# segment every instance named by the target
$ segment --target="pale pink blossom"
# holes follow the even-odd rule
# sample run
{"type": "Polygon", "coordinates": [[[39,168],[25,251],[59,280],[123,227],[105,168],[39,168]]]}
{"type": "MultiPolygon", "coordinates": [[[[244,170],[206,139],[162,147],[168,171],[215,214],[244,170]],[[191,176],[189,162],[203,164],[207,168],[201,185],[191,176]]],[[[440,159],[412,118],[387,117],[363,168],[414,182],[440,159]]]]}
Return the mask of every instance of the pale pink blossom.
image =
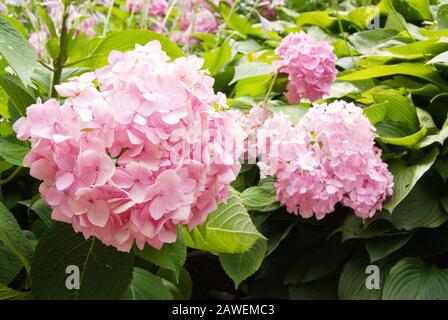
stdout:
{"type": "Polygon", "coordinates": [[[317,40],[303,32],[290,34],[282,40],[280,46],[276,49],[276,53],[280,56],[281,60],[275,61],[276,66],[280,72],[288,73],[288,90],[287,95],[289,103],[298,103],[303,97],[313,101],[317,100],[330,91],[331,86],[335,79],[337,72],[335,64],[336,57],[331,46],[325,42],[317,40]]]}

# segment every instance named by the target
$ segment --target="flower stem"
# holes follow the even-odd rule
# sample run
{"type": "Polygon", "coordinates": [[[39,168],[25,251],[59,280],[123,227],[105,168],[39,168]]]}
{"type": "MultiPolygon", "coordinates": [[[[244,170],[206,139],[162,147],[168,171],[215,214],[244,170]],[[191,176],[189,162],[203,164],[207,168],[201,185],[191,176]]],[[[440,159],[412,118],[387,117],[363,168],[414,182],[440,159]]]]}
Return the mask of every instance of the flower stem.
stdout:
{"type": "Polygon", "coordinates": [[[56,98],[57,93],[53,86],[60,84],[62,75],[62,71],[67,58],[66,45],[67,47],[68,32],[67,23],[69,15],[68,7],[68,3],[64,3],[64,7],[62,23],[60,36],[59,43],[59,52],[58,56],[55,61],[53,67],[54,71],[53,75],[52,88],[51,96],[56,98]]]}
{"type": "Polygon", "coordinates": [[[21,171],[22,167],[17,167],[8,177],[4,179],[0,179],[0,185],[3,185],[8,183],[21,171]]]}

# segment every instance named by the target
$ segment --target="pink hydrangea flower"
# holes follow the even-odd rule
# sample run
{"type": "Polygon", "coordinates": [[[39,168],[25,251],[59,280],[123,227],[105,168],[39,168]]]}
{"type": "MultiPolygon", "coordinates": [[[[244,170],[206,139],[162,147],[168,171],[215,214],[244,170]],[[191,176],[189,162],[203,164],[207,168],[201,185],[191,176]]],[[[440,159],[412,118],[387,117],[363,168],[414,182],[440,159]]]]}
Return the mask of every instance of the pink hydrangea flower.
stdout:
{"type": "Polygon", "coordinates": [[[386,165],[381,159],[381,150],[374,146],[374,128],[363,114],[362,109],[343,101],[336,101],[330,104],[314,105],[294,128],[282,114],[276,114],[259,129],[258,137],[259,149],[262,153],[259,165],[262,175],[272,175],[277,177],[276,188],[279,201],[286,205],[288,211],[308,218],[314,215],[320,220],[333,210],[338,202],[353,209],[357,215],[363,218],[372,217],[376,211],[381,209],[383,201],[392,194],[393,178],[386,165]]]}
{"type": "Polygon", "coordinates": [[[148,2],[148,12],[150,15],[157,16],[164,16],[166,13],[168,9],[169,5],[167,1],[165,0],[150,0],[152,1],[144,0],[127,0],[126,5],[127,9],[129,12],[134,11],[134,13],[139,13],[142,9],[146,2],[147,4],[148,2]]]}
{"type": "Polygon", "coordinates": [[[41,31],[33,32],[30,34],[29,41],[35,49],[38,56],[42,58],[44,57],[46,51],[45,46],[47,40],[48,42],[49,37],[47,32],[43,30],[41,31]]]}
{"type": "Polygon", "coordinates": [[[236,109],[228,111],[237,123],[242,127],[245,134],[244,148],[244,152],[243,154],[244,160],[248,160],[250,164],[251,163],[256,160],[259,153],[257,145],[257,138],[259,129],[263,126],[266,121],[272,117],[272,113],[267,107],[254,106],[246,113],[236,109]]]}
{"type": "Polygon", "coordinates": [[[288,73],[288,90],[287,95],[289,103],[298,103],[302,98],[306,98],[312,101],[318,100],[325,94],[329,92],[337,74],[337,70],[335,65],[336,57],[331,46],[325,42],[317,40],[303,32],[290,34],[281,41],[281,45],[275,51],[282,58],[274,63],[281,72],[288,73]]]}
{"type": "Polygon", "coordinates": [[[171,61],[156,40],[144,46],[136,45],[135,50],[125,53],[114,51],[109,55],[109,64],[93,73],[87,73],[55,88],[66,99],[62,105],[54,99],[28,107],[26,117],[20,119],[13,125],[18,138],[31,141],[32,148],[24,160],[32,176],[43,181],[40,187],[42,198],[53,207],[52,219],[71,223],[76,231],[83,233],[85,237],[95,236],[108,245],[112,245],[122,251],[129,251],[134,242],[141,248],[147,244],[159,249],[164,243],[175,242],[177,234],[176,226],[185,225],[191,228],[204,222],[208,214],[216,208],[217,201],[226,201],[229,185],[236,177],[240,169],[238,159],[242,151],[243,131],[228,114],[217,110],[226,108],[224,95],[213,93],[213,79],[202,69],[203,61],[195,56],[184,57],[171,61]],[[93,82],[99,83],[98,89],[93,82]]]}

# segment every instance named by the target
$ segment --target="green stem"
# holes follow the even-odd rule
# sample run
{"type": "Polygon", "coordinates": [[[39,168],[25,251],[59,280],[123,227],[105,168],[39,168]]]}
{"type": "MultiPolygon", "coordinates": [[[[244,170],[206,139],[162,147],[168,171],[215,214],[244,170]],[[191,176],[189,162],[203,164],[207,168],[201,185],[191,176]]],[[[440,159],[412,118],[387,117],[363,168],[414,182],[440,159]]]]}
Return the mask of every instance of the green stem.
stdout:
{"type": "Polygon", "coordinates": [[[277,73],[276,71],[271,81],[270,86],[266,95],[263,103],[263,107],[267,107],[266,106],[269,100],[270,95],[272,91],[276,80],[278,75],[278,71],[277,73]]]}
{"type": "Polygon", "coordinates": [[[0,185],[3,185],[8,183],[21,171],[22,167],[17,167],[7,178],[3,179],[0,180],[0,185]]]}
{"type": "Polygon", "coordinates": [[[344,41],[345,46],[348,51],[351,58],[354,66],[357,71],[358,69],[358,67],[352,53],[350,46],[349,47],[347,36],[343,28],[342,23],[340,18],[336,0],[332,0],[332,2],[333,10],[335,11],[338,22],[339,29],[344,41]]]}
{"type": "Polygon", "coordinates": [[[56,98],[57,93],[53,86],[60,84],[62,75],[62,71],[67,58],[67,54],[66,50],[68,33],[67,22],[69,15],[68,8],[68,4],[64,4],[64,9],[62,23],[60,38],[59,45],[59,53],[57,58],[54,63],[53,67],[54,71],[53,75],[52,88],[51,96],[56,98]]]}
{"type": "Polygon", "coordinates": [[[106,35],[108,30],[111,17],[113,8],[115,3],[115,0],[112,0],[110,7],[109,7],[106,20],[104,24],[104,27],[102,35],[104,38],[106,35]]]}

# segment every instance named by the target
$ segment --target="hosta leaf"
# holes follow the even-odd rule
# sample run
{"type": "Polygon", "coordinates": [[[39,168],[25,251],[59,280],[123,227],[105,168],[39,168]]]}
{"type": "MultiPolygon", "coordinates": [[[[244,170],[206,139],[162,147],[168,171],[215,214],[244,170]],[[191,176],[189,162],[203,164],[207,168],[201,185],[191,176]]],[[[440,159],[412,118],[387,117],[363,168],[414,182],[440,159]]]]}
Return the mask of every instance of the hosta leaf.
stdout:
{"type": "Polygon", "coordinates": [[[225,64],[231,60],[231,47],[228,41],[226,41],[219,47],[206,52],[203,57],[204,61],[204,69],[208,69],[211,75],[215,75],[225,64]]]}
{"type": "Polygon", "coordinates": [[[399,235],[384,236],[376,238],[370,238],[365,241],[365,245],[370,257],[370,261],[373,262],[380,260],[392,253],[400,249],[408,242],[412,235],[410,232],[409,234],[399,235]]]}
{"type": "Polygon", "coordinates": [[[433,265],[427,265],[419,258],[403,258],[392,267],[384,285],[383,299],[390,300],[427,300],[425,299],[433,300],[448,299],[448,269],[440,269],[433,265]]]}
{"type": "Polygon", "coordinates": [[[183,266],[186,260],[186,247],[184,239],[179,236],[176,242],[172,243],[165,243],[162,248],[158,250],[146,244],[143,250],[139,250],[138,248],[134,248],[134,252],[140,257],[153,263],[160,267],[165,268],[171,270],[175,273],[176,277],[178,277],[181,266],[183,266]]]}
{"type": "Polygon", "coordinates": [[[380,273],[380,289],[367,289],[366,284],[366,279],[370,275],[366,273],[366,268],[371,264],[368,256],[365,252],[361,251],[352,257],[345,265],[340,275],[339,282],[338,295],[339,299],[346,300],[377,300],[381,299],[383,286],[390,267],[386,261],[381,261],[374,264],[379,267],[380,273]]]}
{"type": "Polygon", "coordinates": [[[233,80],[228,84],[230,85],[242,79],[244,79],[264,75],[272,75],[276,69],[270,64],[259,62],[249,62],[245,63],[239,65],[235,67],[235,74],[233,80]]]}
{"type": "Polygon", "coordinates": [[[133,256],[128,253],[119,252],[113,247],[103,245],[98,239],[91,237],[86,240],[81,233],[74,233],[72,225],[58,222],[52,225],[40,240],[36,248],[31,271],[32,288],[34,297],[38,299],[117,299],[121,298],[131,281],[132,276],[133,256]],[[70,274],[66,274],[66,268],[72,265],[78,267],[80,276],[79,283],[79,289],[67,289],[66,282],[70,274]]]}
{"type": "Polygon", "coordinates": [[[437,19],[438,29],[448,29],[448,3],[444,3],[439,6],[437,12],[437,19]]]}
{"type": "Polygon", "coordinates": [[[396,228],[401,229],[410,230],[423,227],[428,228],[432,228],[437,227],[448,220],[448,214],[443,207],[441,201],[444,190],[444,185],[442,179],[437,173],[430,171],[423,176],[413,188],[409,194],[396,206],[392,214],[386,212],[380,216],[393,224],[396,228]]]}
{"type": "Polygon", "coordinates": [[[347,81],[362,80],[374,78],[401,74],[415,77],[423,79],[435,84],[448,91],[448,83],[445,82],[434,66],[418,63],[405,62],[400,64],[390,65],[379,65],[353,72],[339,77],[338,80],[347,81]]]}
{"type": "Polygon", "coordinates": [[[254,243],[259,239],[264,239],[263,235],[260,234],[255,227],[249,215],[243,205],[237,192],[232,189],[229,192],[227,203],[220,203],[215,211],[209,215],[205,223],[190,231],[184,228],[184,235],[187,245],[193,248],[219,253],[238,253],[243,252],[251,248],[254,243]]]}
{"type": "Polygon", "coordinates": [[[22,264],[19,258],[7,247],[0,241],[0,283],[8,284],[15,278],[22,268],[22,264]]]}
{"type": "Polygon", "coordinates": [[[133,274],[133,278],[130,285],[123,295],[122,300],[169,300],[173,299],[173,298],[169,290],[163,283],[161,278],[152,274],[150,272],[140,268],[134,268],[133,274]]]}
{"type": "Polygon", "coordinates": [[[235,30],[239,32],[243,35],[249,34],[253,35],[257,35],[261,34],[261,29],[260,31],[252,27],[252,23],[250,21],[236,13],[227,2],[220,2],[219,6],[219,10],[225,22],[228,27],[235,30]]]}
{"type": "Polygon", "coordinates": [[[393,195],[385,202],[384,207],[392,213],[396,206],[409,194],[416,183],[433,164],[439,153],[438,148],[434,148],[424,154],[420,161],[416,164],[409,166],[401,160],[397,160],[390,163],[389,168],[394,177],[393,195]]]}
{"type": "Polygon", "coordinates": [[[3,75],[0,75],[0,85],[8,96],[14,107],[14,112],[20,116],[20,117],[25,116],[27,107],[36,102],[34,94],[30,89],[25,88],[17,77],[7,74],[3,75]]]}
{"type": "Polygon", "coordinates": [[[261,265],[265,256],[266,250],[266,240],[261,239],[256,241],[252,247],[248,250],[242,253],[238,253],[230,254],[224,253],[219,255],[219,258],[221,265],[226,273],[234,282],[236,289],[240,283],[246,279],[258,270],[261,265]]]}
{"type": "Polygon", "coordinates": [[[0,139],[0,157],[1,157],[8,162],[14,165],[21,166],[23,166],[23,159],[25,155],[29,152],[29,148],[22,145],[16,144],[3,139],[0,139]]]}
{"type": "Polygon", "coordinates": [[[9,64],[16,73],[25,86],[32,86],[31,77],[34,70],[38,65],[36,52],[32,45],[24,38],[22,34],[2,17],[0,15],[0,54],[9,64]]]}
{"type": "Polygon", "coordinates": [[[0,201],[0,239],[6,247],[10,250],[18,257],[25,268],[29,272],[30,270],[30,266],[33,253],[33,249],[29,241],[24,234],[21,229],[16,220],[9,210],[0,201]]]}

